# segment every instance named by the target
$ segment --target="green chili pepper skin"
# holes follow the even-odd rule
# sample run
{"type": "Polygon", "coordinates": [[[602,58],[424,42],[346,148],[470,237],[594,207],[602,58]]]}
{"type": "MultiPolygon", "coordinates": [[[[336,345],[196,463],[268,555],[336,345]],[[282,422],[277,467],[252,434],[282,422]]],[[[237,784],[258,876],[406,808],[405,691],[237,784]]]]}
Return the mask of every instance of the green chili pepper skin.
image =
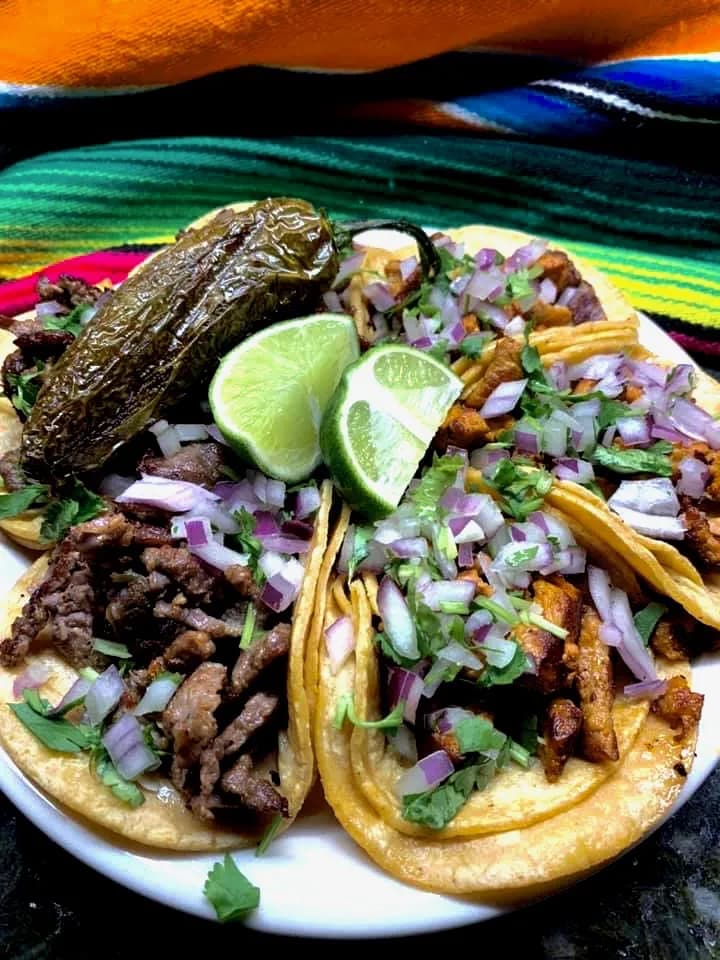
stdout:
{"type": "Polygon", "coordinates": [[[301,199],[267,199],[241,212],[222,211],[209,223],[181,234],[175,244],[160,252],[113,294],[51,370],[44,383],[22,434],[21,461],[27,477],[58,483],[71,476],[100,468],[112,453],[177,403],[189,391],[207,384],[220,358],[244,337],[276,321],[314,310],[338,271],[338,254],[331,225],[326,216],[301,199]]]}

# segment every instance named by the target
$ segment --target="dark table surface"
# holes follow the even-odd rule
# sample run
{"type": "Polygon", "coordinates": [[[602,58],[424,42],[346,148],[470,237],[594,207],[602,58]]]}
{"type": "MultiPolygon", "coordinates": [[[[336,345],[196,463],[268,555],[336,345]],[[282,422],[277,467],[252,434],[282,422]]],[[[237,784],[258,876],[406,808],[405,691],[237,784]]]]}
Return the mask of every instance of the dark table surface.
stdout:
{"type": "MultiPolygon", "coordinates": [[[[495,960],[499,951],[507,958],[569,960],[703,960],[720,956],[720,768],[685,807],[650,839],[600,874],[541,904],[478,926],[428,936],[387,942],[388,954],[407,948],[431,956],[440,948],[453,950],[453,956],[495,960]]],[[[195,940],[206,957],[224,947],[223,956],[242,956],[247,949],[287,947],[288,941],[232,925],[224,927],[185,916],[129,892],[81,864],[48,839],[0,796],[0,957],[21,960],[56,958],[63,960],[105,960],[196,957],[195,940]]],[[[310,956],[338,956],[338,942],[291,941],[290,949],[311,950],[310,956]]]]}

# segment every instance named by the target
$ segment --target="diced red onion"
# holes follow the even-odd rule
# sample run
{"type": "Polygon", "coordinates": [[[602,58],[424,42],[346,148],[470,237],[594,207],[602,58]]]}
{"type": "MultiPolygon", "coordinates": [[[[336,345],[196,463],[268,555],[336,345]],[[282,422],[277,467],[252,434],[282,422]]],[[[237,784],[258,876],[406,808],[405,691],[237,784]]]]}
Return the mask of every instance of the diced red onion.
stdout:
{"type": "Polygon", "coordinates": [[[626,363],[631,372],[633,381],[641,386],[645,386],[649,384],[653,384],[664,387],[667,379],[667,370],[659,365],[640,360],[627,360],[626,363]]]}
{"type": "Polygon", "coordinates": [[[363,288],[362,292],[365,297],[373,306],[378,311],[383,312],[392,308],[396,303],[395,299],[383,283],[375,282],[367,285],[363,288]]]}
{"type": "Polygon", "coordinates": [[[515,524],[510,526],[510,537],[513,542],[523,542],[527,540],[527,537],[521,526],[519,524],[515,524]]]}
{"type": "Polygon", "coordinates": [[[528,382],[526,378],[521,380],[501,383],[494,389],[485,402],[479,412],[483,418],[489,419],[512,411],[517,404],[528,382]]]}
{"type": "Polygon", "coordinates": [[[420,558],[428,556],[429,552],[429,546],[427,541],[423,538],[408,538],[395,540],[388,545],[388,549],[396,556],[403,558],[420,558]]]}
{"type": "Polygon", "coordinates": [[[102,722],[116,707],[125,690],[125,685],[115,665],[111,664],[108,668],[99,675],[89,688],[85,698],[85,707],[90,723],[96,725],[102,722]]]}
{"type": "Polygon", "coordinates": [[[459,318],[448,325],[441,331],[440,336],[448,342],[451,346],[455,346],[462,342],[465,337],[466,333],[462,320],[459,318]]]}
{"type": "Polygon", "coordinates": [[[482,318],[487,320],[491,325],[500,330],[504,330],[508,322],[508,318],[503,309],[496,305],[487,301],[473,299],[471,302],[471,311],[482,318]]]}
{"type": "Polygon", "coordinates": [[[632,698],[639,698],[646,697],[650,699],[655,699],[663,695],[667,689],[667,680],[663,679],[656,679],[625,685],[623,693],[632,698]]]}
{"type": "Polygon", "coordinates": [[[666,540],[684,540],[686,530],[680,517],[676,518],[664,516],[650,515],[634,510],[614,505],[613,509],[624,522],[638,533],[655,539],[666,540]]]}
{"type": "Polygon", "coordinates": [[[363,251],[348,257],[340,263],[339,269],[332,285],[333,289],[339,288],[346,279],[361,269],[365,258],[365,252],[363,251]]]}
{"type": "Polygon", "coordinates": [[[561,391],[569,389],[570,383],[567,371],[567,364],[562,361],[556,361],[547,369],[546,373],[551,383],[557,390],[561,391]]]}
{"type": "Polygon", "coordinates": [[[617,426],[613,424],[606,429],[601,442],[603,446],[607,448],[611,447],[615,438],[617,431],[617,426]]]}
{"type": "Polygon", "coordinates": [[[55,707],[49,712],[49,716],[54,716],[65,710],[69,705],[83,700],[87,693],[93,681],[88,680],[80,676],[72,685],[55,707]]]}
{"type": "Polygon", "coordinates": [[[135,482],[134,477],[124,476],[112,473],[105,476],[101,481],[99,487],[100,493],[113,499],[123,493],[130,486],[135,482]]]}
{"type": "Polygon", "coordinates": [[[514,440],[517,450],[522,453],[527,453],[536,454],[540,452],[540,430],[527,424],[526,422],[520,421],[516,426],[514,434],[514,440]]]}
{"type": "Polygon", "coordinates": [[[488,449],[485,448],[475,451],[471,454],[470,461],[473,467],[480,470],[484,477],[490,477],[494,472],[499,461],[503,459],[508,459],[510,455],[507,449],[488,449]]]}
{"type": "Polygon", "coordinates": [[[720,449],[720,423],[694,403],[682,397],[678,397],[674,401],[670,410],[670,418],[678,429],[694,439],[704,440],[714,449],[720,449]]]}
{"type": "Polygon", "coordinates": [[[205,424],[197,423],[182,423],[174,425],[174,429],[179,439],[182,443],[206,440],[208,436],[208,429],[205,424]]]}
{"type": "Polygon", "coordinates": [[[550,278],[546,277],[541,280],[539,287],[539,296],[545,303],[554,304],[557,297],[557,288],[554,282],[550,278]]]}
{"type": "Polygon", "coordinates": [[[487,663],[498,668],[502,668],[508,665],[513,659],[517,651],[517,645],[514,641],[498,635],[496,631],[489,631],[482,645],[482,654],[487,663]]]}
{"type": "Polygon", "coordinates": [[[311,540],[314,532],[312,524],[296,519],[290,519],[282,523],[281,532],[286,535],[301,540],[311,540]]]}
{"type": "Polygon", "coordinates": [[[268,477],[266,486],[265,501],[268,505],[279,509],[284,506],[286,491],[286,483],[268,477]]]}
{"type": "Polygon", "coordinates": [[[330,313],[343,313],[344,311],[340,298],[334,290],[330,290],[325,293],[322,298],[325,306],[330,313]]]}
{"type": "Polygon", "coordinates": [[[657,439],[666,440],[672,443],[689,444],[689,438],[671,427],[660,426],[656,423],[651,427],[650,432],[652,438],[657,439]]]}
{"type": "Polygon", "coordinates": [[[678,465],[680,476],[677,486],[678,492],[694,499],[700,499],[704,494],[709,475],[709,469],[707,465],[694,457],[685,457],[678,465]]]}
{"type": "Polygon", "coordinates": [[[455,771],[451,759],[445,751],[438,750],[422,759],[399,779],[396,786],[397,793],[400,797],[426,792],[433,789],[445,780],[455,771]]]}
{"type": "Polygon", "coordinates": [[[482,248],[475,254],[474,258],[476,265],[479,269],[487,269],[495,264],[497,261],[502,259],[497,250],[490,248],[482,248]]]}
{"type": "Polygon", "coordinates": [[[207,425],[207,430],[208,434],[213,440],[222,445],[227,446],[229,445],[217,425],[213,423],[207,425]]]}
{"type": "Polygon", "coordinates": [[[476,655],[460,644],[456,642],[451,642],[439,652],[439,658],[453,664],[466,668],[479,671],[483,669],[483,663],[476,655]]]}
{"type": "Polygon", "coordinates": [[[41,301],[36,304],[35,311],[36,315],[38,318],[54,316],[60,313],[65,309],[62,304],[54,300],[48,301],[41,301]]]}
{"type": "Polygon", "coordinates": [[[665,477],[658,477],[645,480],[627,481],[622,481],[617,489],[609,499],[607,504],[613,509],[622,508],[662,517],[676,517],[680,511],[680,505],[671,480],[665,477]]]}
{"type": "Polygon", "coordinates": [[[506,336],[518,336],[524,333],[526,326],[526,320],[521,316],[514,316],[508,323],[504,332],[506,336]]]}
{"type": "Polygon", "coordinates": [[[261,569],[265,575],[266,579],[270,579],[274,575],[282,571],[286,564],[286,560],[278,553],[271,551],[264,551],[261,555],[258,562],[261,569]]]}
{"type": "Polygon", "coordinates": [[[645,417],[625,417],[617,419],[616,423],[617,429],[622,439],[626,446],[636,446],[646,444],[650,442],[650,428],[648,419],[645,417]]]}
{"type": "Polygon", "coordinates": [[[617,627],[610,623],[604,623],[600,625],[599,636],[600,640],[608,646],[615,648],[619,647],[623,641],[622,633],[620,631],[617,627]]]}
{"type": "Polygon", "coordinates": [[[260,595],[260,600],[272,611],[278,613],[287,609],[297,597],[299,590],[299,584],[293,583],[286,579],[284,573],[277,573],[270,577],[265,584],[260,595]]]}
{"type": "Polygon", "coordinates": [[[610,603],[611,595],[610,593],[611,589],[610,579],[608,573],[601,568],[592,565],[588,565],[587,570],[588,588],[595,606],[601,619],[606,622],[610,621],[611,613],[610,603]]]}
{"type": "Polygon", "coordinates": [[[301,539],[297,537],[288,536],[281,533],[276,535],[272,535],[262,538],[258,537],[264,548],[277,552],[287,554],[302,554],[307,553],[310,549],[310,542],[306,539],[301,539]]]}
{"type": "Polygon", "coordinates": [[[470,517],[457,517],[449,519],[448,525],[456,544],[475,543],[484,542],[486,538],[483,528],[477,521],[470,517]]]}
{"type": "Polygon", "coordinates": [[[394,734],[388,734],[388,741],[399,756],[413,764],[416,763],[418,758],[416,740],[412,733],[407,726],[401,725],[394,734]]]}
{"type": "Polygon", "coordinates": [[[570,306],[579,288],[575,286],[568,286],[559,296],[557,300],[558,305],[565,306],[570,306]]]}
{"type": "Polygon", "coordinates": [[[213,541],[212,530],[209,520],[202,518],[184,519],[184,524],[185,536],[188,542],[189,548],[204,546],[213,541]]]}
{"type": "Polygon", "coordinates": [[[416,256],[411,256],[399,262],[399,271],[404,282],[411,276],[418,266],[418,260],[416,256]]]}
{"type": "Polygon", "coordinates": [[[469,580],[455,580],[449,581],[441,580],[431,582],[424,592],[424,601],[430,609],[435,611],[440,610],[440,604],[447,602],[456,602],[469,605],[475,595],[475,584],[469,580]]]}
{"type": "Polygon", "coordinates": [[[470,568],[474,566],[473,548],[473,544],[469,542],[458,544],[458,567],[465,569],[470,568]]]}
{"type": "Polygon", "coordinates": [[[333,622],[324,632],[326,647],[330,663],[331,672],[336,675],[355,648],[355,636],[351,616],[342,616],[333,622]]]}
{"type": "Polygon", "coordinates": [[[544,452],[553,457],[562,457],[567,452],[568,430],[566,425],[550,417],[545,423],[542,430],[541,448],[544,452]]]}
{"type": "Polygon", "coordinates": [[[619,589],[614,588],[611,592],[611,621],[619,630],[622,635],[622,641],[617,649],[621,657],[630,671],[641,681],[653,680],[657,678],[654,662],[647,648],[645,647],[634,623],[627,595],[619,589]]]}
{"type": "Polygon", "coordinates": [[[43,685],[49,677],[50,673],[49,669],[43,664],[38,662],[33,662],[20,674],[14,679],[12,687],[13,696],[17,699],[22,698],[22,691],[25,689],[36,689],[43,685]]]}
{"type": "Polygon", "coordinates": [[[142,479],[133,483],[121,494],[115,497],[117,503],[137,503],[176,513],[186,512],[208,501],[217,502],[220,498],[215,494],[196,484],[185,481],[178,481],[150,475],[143,475],[142,479]]]}
{"type": "Polygon", "coordinates": [[[504,265],[507,272],[513,272],[531,267],[540,258],[547,248],[547,241],[539,239],[533,239],[533,240],[517,249],[513,254],[508,257],[504,265]]]}
{"type": "Polygon", "coordinates": [[[615,375],[623,361],[623,356],[619,354],[600,354],[568,367],[568,375],[571,382],[583,379],[599,381],[610,375],[615,375]]]}
{"type": "Polygon", "coordinates": [[[542,532],[547,536],[550,532],[546,515],[540,511],[536,511],[529,515],[529,521],[539,527],[542,532]]]}
{"type": "Polygon", "coordinates": [[[163,711],[176,691],[179,681],[177,677],[161,676],[151,682],[137,705],[132,712],[138,717],[149,713],[155,713],[163,711]]]}
{"type": "Polygon", "coordinates": [[[418,674],[400,667],[394,667],[390,673],[389,700],[391,708],[401,701],[405,701],[404,712],[404,719],[411,724],[415,724],[418,705],[424,689],[422,677],[418,674]]]}
{"type": "Polygon", "coordinates": [[[693,389],[695,372],[694,367],[690,364],[679,364],[674,369],[668,381],[666,388],[667,395],[686,394],[693,389]]]}
{"type": "Polygon", "coordinates": [[[190,552],[211,566],[219,570],[224,571],[234,565],[247,566],[249,557],[244,553],[240,553],[225,546],[212,539],[209,543],[189,547],[190,552]]]}
{"type": "Polygon", "coordinates": [[[142,774],[159,766],[161,762],[160,758],[151,751],[144,741],[142,728],[136,717],[127,712],[109,728],[102,740],[118,773],[126,780],[134,780],[142,774]]]}
{"type": "Polygon", "coordinates": [[[564,549],[560,550],[554,555],[553,562],[550,566],[552,569],[544,568],[540,571],[542,575],[546,575],[552,572],[559,572],[565,575],[578,575],[584,573],[586,562],[586,552],[582,547],[576,546],[571,546],[564,549]]]}
{"type": "Polygon", "coordinates": [[[388,635],[393,646],[401,656],[414,660],[419,657],[419,652],[414,621],[410,613],[406,600],[398,587],[389,577],[385,576],[380,584],[377,601],[380,614],[383,621],[385,631],[388,635]]]}
{"type": "Polygon", "coordinates": [[[493,570],[504,575],[514,577],[515,574],[530,571],[537,571],[552,563],[553,557],[551,545],[547,543],[530,544],[522,543],[510,543],[502,547],[493,561],[493,570]],[[526,560],[518,559],[518,555],[528,550],[534,554],[526,560]],[[534,547],[534,552],[530,549],[534,547]]]}
{"type": "Polygon", "coordinates": [[[473,637],[477,631],[485,627],[489,627],[492,623],[492,615],[487,611],[482,609],[473,612],[465,621],[464,628],[466,638],[473,637]]]}
{"type": "Polygon", "coordinates": [[[296,519],[303,520],[317,511],[321,504],[321,497],[320,492],[316,486],[308,486],[297,491],[294,512],[296,519]]]}
{"type": "Polygon", "coordinates": [[[164,431],[156,435],[156,439],[161,452],[164,457],[171,457],[179,453],[182,448],[179,435],[174,427],[169,427],[164,431]]]}
{"type": "Polygon", "coordinates": [[[594,470],[591,464],[586,461],[578,459],[563,459],[558,461],[552,472],[558,479],[573,481],[582,484],[594,479],[594,470]]]}
{"type": "Polygon", "coordinates": [[[475,271],[465,289],[465,293],[480,300],[495,300],[504,290],[506,281],[501,271],[497,268],[491,268],[487,270],[479,270],[475,271]]]}

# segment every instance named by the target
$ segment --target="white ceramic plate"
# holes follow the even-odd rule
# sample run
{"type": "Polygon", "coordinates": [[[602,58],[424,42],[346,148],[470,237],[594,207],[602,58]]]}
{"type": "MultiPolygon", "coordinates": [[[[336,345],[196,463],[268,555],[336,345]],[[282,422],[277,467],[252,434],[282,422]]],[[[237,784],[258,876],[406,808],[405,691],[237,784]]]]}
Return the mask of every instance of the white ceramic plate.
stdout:
{"type": "MultiPolygon", "coordinates": [[[[291,830],[273,843],[265,857],[255,858],[252,850],[235,854],[239,868],[261,889],[261,907],[246,920],[249,926],[266,932],[317,937],[377,938],[435,931],[485,920],[504,912],[503,908],[422,892],[398,882],[381,871],[352,842],[327,810],[316,803],[317,812],[302,815],[291,830]]],[[[137,847],[126,849],[47,798],[15,765],[0,747],[0,789],[43,832],[82,861],[129,889],[191,914],[208,918],[215,915],[201,893],[206,876],[217,855],[164,854],[137,847]]],[[[709,695],[720,687],[720,658],[706,658],[693,668],[693,689],[706,695],[695,764],[678,800],[668,816],[685,803],[713,770],[720,750],[720,697],[709,695]]],[[[640,339],[656,354],[682,362],[692,362],[682,349],[647,318],[641,317],[640,339]]],[[[28,564],[28,556],[3,538],[0,542],[0,591],[8,590],[28,564]]],[[[373,242],[391,247],[386,234],[373,242]]]]}

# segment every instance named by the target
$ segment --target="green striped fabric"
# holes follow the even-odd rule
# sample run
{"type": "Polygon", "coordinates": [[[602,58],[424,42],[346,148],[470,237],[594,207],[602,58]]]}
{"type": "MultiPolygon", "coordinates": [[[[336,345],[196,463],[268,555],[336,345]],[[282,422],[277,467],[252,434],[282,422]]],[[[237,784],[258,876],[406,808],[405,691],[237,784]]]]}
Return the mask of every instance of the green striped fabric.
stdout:
{"type": "Polygon", "coordinates": [[[607,271],[640,308],[669,319],[690,336],[712,341],[720,316],[720,223],[720,177],[695,177],[674,167],[533,144],[467,137],[414,135],[364,138],[289,138],[278,140],[200,138],[122,142],[52,153],[19,163],[0,172],[0,275],[10,279],[81,252],[126,244],[164,242],[189,221],[209,209],[232,200],[260,198],[272,194],[299,195],[323,207],[336,217],[402,216],[439,228],[471,222],[486,222],[550,236],[565,243],[607,271]]]}

